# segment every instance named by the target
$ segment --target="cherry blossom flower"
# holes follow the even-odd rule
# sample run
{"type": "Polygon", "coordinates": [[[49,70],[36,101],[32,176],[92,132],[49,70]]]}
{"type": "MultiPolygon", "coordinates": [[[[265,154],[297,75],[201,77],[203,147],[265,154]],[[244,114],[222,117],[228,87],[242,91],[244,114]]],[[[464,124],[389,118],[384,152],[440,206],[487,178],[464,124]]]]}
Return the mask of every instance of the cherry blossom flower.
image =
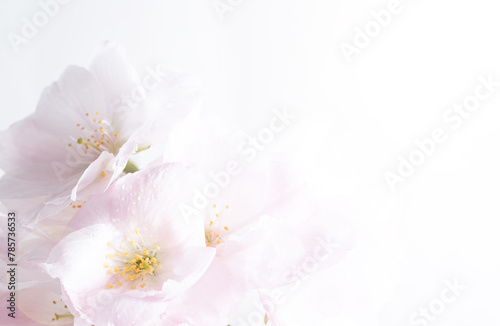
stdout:
{"type": "Polygon", "coordinates": [[[185,116],[198,101],[198,92],[186,76],[157,68],[141,79],[128,62],[121,47],[113,43],[106,43],[97,53],[88,70],[74,66],[67,67],[58,81],[45,89],[33,114],[0,134],[0,168],[6,172],[0,180],[0,199],[19,199],[38,198],[44,205],[35,207],[33,214],[37,220],[53,215],[73,202],[86,200],[94,194],[102,193],[115,180],[125,172],[136,172],[138,167],[132,162],[134,154],[164,140],[174,124],[185,116]]]}
{"type": "Polygon", "coordinates": [[[77,230],[60,241],[51,252],[47,267],[51,275],[61,280],[64,300],[76,317],[97,325],[110,324],[149,324],[167,310],[172,301],[198,281],[213,260],[215,249],[205,246],[202,223],[187,225],[177,212],[180,202],[184,200],[190,186],[188,169],[180,164],[168,164],[127,175],[117,181],[103,194],[90,199],[75,216],[70,225],[77,230]]]}
{"type": "MultiPolygon", "coordinates": [[[[308,276],[312,272],[296,271],[317,249],[318,241],[326,242],[330,263],[339,261],[350,247],[346,239],[340,248],[330,248],[333,235],[346,228],[339,220],[333,220],[333,208],[322,210],[312,201],[304,184],[297,179],[283,160],[270,160],[267,155],[249,162],[238,152],[239,144],[247,138],[243,132],[228,132],[226,127],[216,120],[205,119],[200,128],[199,135],[183,146],[176,146],[177,156],[173,158],[195,162],[202,179],[193,193],[191,202],[182,210],[188,218],[201,212],[204,217],[206,246],[216,248],[216,256],[206,273],[195,286],[181,296],[176,308],[184,318],[174,320],[192,325],[226,325],[231,321],[239,302],[254,290],[279,288],[308,276]],[[199,294],[209,292],[212,299],[193,311],[189,310],[190,304],[198,302],[199,294]],[[215,277],[223,273],[223,279],[215,277]]],[[[321,265],[326,264],[321,256],[321,265]]]]}

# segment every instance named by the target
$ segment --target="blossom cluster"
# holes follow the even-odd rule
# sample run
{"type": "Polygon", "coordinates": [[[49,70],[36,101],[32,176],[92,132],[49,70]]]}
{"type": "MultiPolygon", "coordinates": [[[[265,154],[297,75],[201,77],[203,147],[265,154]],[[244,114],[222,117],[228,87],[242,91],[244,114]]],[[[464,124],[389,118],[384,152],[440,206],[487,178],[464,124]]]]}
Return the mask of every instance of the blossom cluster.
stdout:
{"type": "MultiPolygon", "coordinates": [[[[261,324],[284,325],[279,316],[285,313],[279,306],[266,304],[275,290],[295,284],[319,269],[337,262],[351,245],[350,229],[341,222],[336,223],[331,204],[310,198],[307,187],[293,180],[285,162],[265,159],[254,163],[236,177],[226,181],[227,185],[215,196],[206,199],[195,210],[191,205],[199,187],[204,185],[205,172],[228,155],[223,142],[230,140],[224,135],[213,137],[221,129],[203,126],[182,160],[170,160],[168,154],[175,145],[171,133],[181,121],[201,107],[199,85],[186,75],[157,68],[141,79],[118,44],[107,42],[96,53],[88,69],[72,66],[66,69],[59,80],[45,89],[34,113],[0,134],[0,168],[5,172],[0,181],[0,212],[5,216],[13,210],[17,215],[18,309],[15,322],[2,315],[2,324],[45,325],[187,325],[198,326],[255,325],[239,315],[241,302],[253,296],[258,302],[261,324]]],[[[7,236],[6,223],[1,223],[2,237],[7,236]]],[[[2,283],[2,300],[8,295],[2,283]]]]}

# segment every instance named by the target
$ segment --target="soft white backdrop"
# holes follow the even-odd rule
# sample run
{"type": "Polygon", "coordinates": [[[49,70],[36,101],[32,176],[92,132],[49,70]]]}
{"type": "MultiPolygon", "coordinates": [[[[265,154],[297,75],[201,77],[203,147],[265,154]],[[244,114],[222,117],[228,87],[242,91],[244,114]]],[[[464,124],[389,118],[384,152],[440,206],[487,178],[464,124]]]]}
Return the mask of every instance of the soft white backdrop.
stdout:
{"type": "Polygon", "coordinates": [[[444,280],[458,280],[467,287],[430,325],[499,325],[500,284],[499,187],[500,94],[494,94],[454,131],[443,119],[443,112],[473,93],[480,76],[500,81],[499,4],[490,0],[401,0],[399,13],[348,62],[340,47],[343,42],[352,44],[358,30],[375,19],[369,13],[387,8],[391,0],[233,0],[232,10],[220,17],[212,0],[122,1],[70,1],[16,53],[9,42],[8,33],[20,34],[24,17],[29,19],[41,9],[38,1],[4,1],[0,2],[0,58],[1,130],[31,113],[43,88],[57,79],[68,64],[87,66],[93,51],[102,40],[116,40],[125,46],[132,62],[140,73],[145,66],[161,63],[196,76],[203,81],[205,92],[202,110],[218,116],[228,125],[253,133],[266,125],[272,108],[287,105],[295,110],[297,118],[289,133],[284,132],[275,147],[289,149],[294,160],[312,180],[319,194],[341,196],[351,209],[350,217],[357,231],[357,244],[348,257],[331,271],[331,282],[351,286],[338,291],[344,311],[324,325],[411,325],[410,316],[437,299],[446,287],[444,280]],[[428,138],[436,127],[445,129],[448,139],[409,177],[392,192],[385,179],[385,172],[396,172],[400,156],[406,158],[416,149],[415,140],[428,138]]]}

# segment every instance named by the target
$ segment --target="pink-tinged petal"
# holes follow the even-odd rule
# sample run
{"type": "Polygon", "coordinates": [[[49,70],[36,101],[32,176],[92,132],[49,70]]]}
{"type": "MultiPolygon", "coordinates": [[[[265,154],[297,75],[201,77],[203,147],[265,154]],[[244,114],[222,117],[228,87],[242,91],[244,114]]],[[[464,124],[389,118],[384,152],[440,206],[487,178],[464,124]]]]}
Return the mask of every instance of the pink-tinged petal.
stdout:
{"type": "Polygon", "coordinates": [[[50,131],[57,134],[58,131],[69,131],[74,130],[75,126],[71,125],[70,122],[78,123],[78,120],[84,121],[87,113],[93,115],[97,112],[102,119],[111,119],[112,116],[106,104],[103,90],[96,77],[86,69],[75,66],[69,66],[63,73],[57,82],[46,89],[39,102],[35,115],[40,126],[43,130],[50,131]],[[53,129],[54,127],[63,128],[62,130],[53,129]]]}
{"type": "MultiPolygon", "coordinates": [[[[149,71],[149,76],[157,79],[158,84],[152,90],[146,90],[147,97],[141,105],[139,110],[146,112],[148,119],[144,121],[144,131],[142,141],[143,147],[153,143],[163,143],[168,139],[171,129],[191,112],[195,108],[200,104],[201,95],[200,84],[199,80],[189,76],[189,75],[170,70],[163,70],[159,65],[149,71]]],[[[134,123],[128,119],[128,123],[134,123]]]]}
{"type": "Polygon", "coordinates": [[[192,325],[202,326],[223,325],[227,325],[236,311],[237,303],[246,295],[244,280],[234,276],[231,272],[219,258],[216,257],[206,272],[194,286],[173,302],[174,307],[168,310],[169,318],[192,325]]]}
{"type": "Polygon", "coordinates": [[[124,48],[115,42],[106,41],[101,46],[96,53],[90,65],[89,69],[94,75],[101,85],[105,95],[107,103],[110,108],[114,108],[123,96],[130,96],[132,91],[136,88],[141,86],[141,81],[136,71],[129,62],[126,56],[124,48]]]}
{"type": "Polygon", "coordinates": [[[74,317],[74,324],[72,325],[77,326],[92,326],[92,324],[83,319],[78,317],[74,317]]]}
{"type": "Polygon", "coordinates": [[[60,139],[55,135],[40,128],[35,117],[31,116],[15,125],[0,134],[0,166],[5,172],[0,181],[0,198],[26,198],[42,196],[69,188],[67,183],[76,182],[78,175],[84,169],[85,165],[66,158],[67,141],[60,139]],[[57,171],[65,177],[65,182],[59,182],[57,171]],[[66,161],[72,163],[66,165],[66,161]]]}
{"type": "Polygon", "coordinates": [[[152,279],[152,287],[156,284],[162,284],[162,294],[164,298],[169,299],[177,296],[191,287],[200,279],[212,262],[215,256],[215,251],[213,248],[201,247],[181,247],[177,248],[172,248],[158,254],[158,260],[161,261],[169,262],[173,265],[161,269],[159,274],[152,279]]]}
{"type": "Polygon", "coordinates": [[[51,276],[60,279],[63,287],[67,289],[70,296],[74,295],[80,300],[84,300],[79,296],[85,291],[89,291],[103,286],[109,278],[103,270],[103,263],[106,257],[107,251],[107,243],[114,238],[116,229],[102,224],[99,224],[82,229],[72,233],[67,236],[56,245],[52,250],[47,261],[49,265],[48,269],[51,276]]]}
{"type": "Polygon", "coordinates": [[[305,277],[318,270],[339,262],[353,246],[354,234],[352,227],[338,213],[340,205],[329,203],[314,202],[307,198],[307,192],[300,191],[293,195],[286,196],[267,208],[266,212],[268,216],[260,221],[265,236],[257,245],[250,248],[248,253],[255,262],[247,269],[250,282],[258,288],[272,288],[288,284],[305,277]]]}
{"type": "Polygon", "coordinates": [[[159,318],[159,315],[168,307],[168,302],[156,301],[146,301],[140,298],[136,298],[124,295],[120,296],[114,295],[108,291],[103,290],[88,301],[80,318],[85,321],[94,325],[155,325],[152,321],[159,318]]]}

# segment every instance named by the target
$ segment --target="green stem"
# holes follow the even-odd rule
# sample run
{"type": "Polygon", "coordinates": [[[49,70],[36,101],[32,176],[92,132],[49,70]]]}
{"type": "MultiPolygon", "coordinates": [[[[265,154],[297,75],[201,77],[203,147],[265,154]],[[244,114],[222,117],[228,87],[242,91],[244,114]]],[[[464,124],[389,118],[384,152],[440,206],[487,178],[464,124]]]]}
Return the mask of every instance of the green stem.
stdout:
{"type": "Polygon", "coordinates": [[[139,171],[139,169],[134,163],[129,160],[127,163],[125,169],[124,167],[124,172],[127,173],[134,173],[138,171],[139,171]]]}

